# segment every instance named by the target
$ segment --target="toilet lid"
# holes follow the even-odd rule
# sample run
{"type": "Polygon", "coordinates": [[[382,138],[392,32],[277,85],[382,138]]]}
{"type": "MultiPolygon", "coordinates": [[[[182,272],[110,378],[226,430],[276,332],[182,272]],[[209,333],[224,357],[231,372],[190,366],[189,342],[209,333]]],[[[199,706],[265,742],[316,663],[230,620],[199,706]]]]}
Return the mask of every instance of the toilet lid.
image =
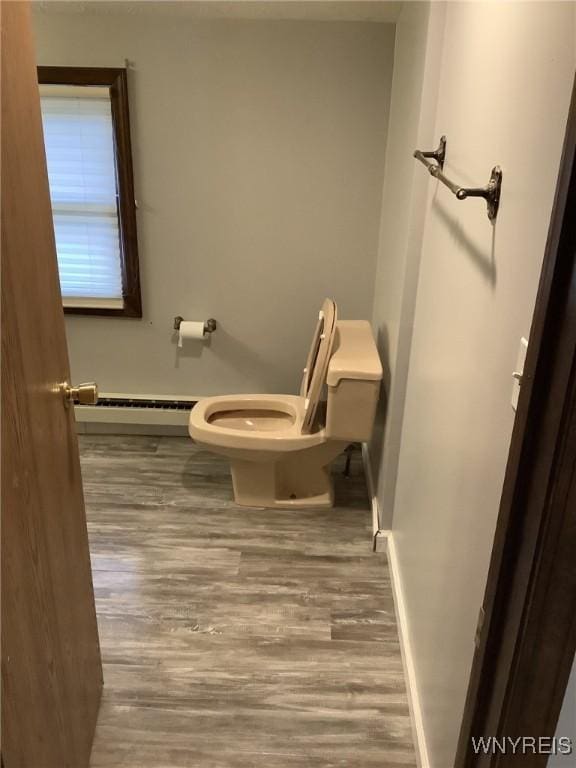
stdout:
{"type": "Polygon", "coordinates": [[[308,433],[312,428],[322,392],[326,379],[326,375],[334,340],[337,315],[337,308],[335,302],[326,298],[320,311],[309,354],[307,360],[301,387],[301,394],[305,399],[305,414],[302,429],[302,433],[308,433]]]}

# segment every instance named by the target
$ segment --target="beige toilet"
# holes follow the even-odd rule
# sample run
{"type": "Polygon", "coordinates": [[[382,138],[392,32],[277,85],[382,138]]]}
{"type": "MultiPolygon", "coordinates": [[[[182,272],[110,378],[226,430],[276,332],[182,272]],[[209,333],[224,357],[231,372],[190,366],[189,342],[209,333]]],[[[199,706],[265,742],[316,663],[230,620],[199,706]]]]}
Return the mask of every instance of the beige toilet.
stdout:
{"type": "Polygon", "coordinates": [[[329,464],[352,442],[369,440],[371,434],[382,375],[382,368],[369,323],[365,321],[337,321],[336,304],[327,298],[320,313],[303,378],[300,395],[233,395],[204,398],[190,411],[189,432],[194,441],[230,459],[235,501],[238,505],[261,507],[290,507],[295,506],[328,507],[334,503],[329,464]],[[320,402],[327,384],[327,403],[320,402]]]}

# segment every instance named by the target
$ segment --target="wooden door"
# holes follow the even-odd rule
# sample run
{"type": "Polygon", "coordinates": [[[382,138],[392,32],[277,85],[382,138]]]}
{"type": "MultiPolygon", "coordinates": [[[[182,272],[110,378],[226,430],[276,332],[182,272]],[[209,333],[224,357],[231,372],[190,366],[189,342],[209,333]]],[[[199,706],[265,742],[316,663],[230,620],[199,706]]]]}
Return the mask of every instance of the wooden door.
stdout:
{"type": "Polygon", "coordinates": [[[66,406],[58,385],[70,377],[51,214],[29,6],[21,1],[1,3],[1,46],[2,350],[2,529],[1,533],[2,605],[2,756],[4,768],[82,768],[88,764],[102,687],[102,675],[79,460],[73,409],[66,406]]]}

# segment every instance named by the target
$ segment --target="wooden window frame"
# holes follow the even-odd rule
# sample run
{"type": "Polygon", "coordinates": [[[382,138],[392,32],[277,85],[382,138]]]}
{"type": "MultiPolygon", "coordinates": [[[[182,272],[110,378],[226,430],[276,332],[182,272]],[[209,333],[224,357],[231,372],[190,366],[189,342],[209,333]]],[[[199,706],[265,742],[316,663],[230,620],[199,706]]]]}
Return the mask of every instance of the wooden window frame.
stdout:
{"type": "Polygon", "coordinates": [[[118,216],[120,239],[120,257],[122,280],[123,308],[64,306],[64,313],[72,314],[142,318],[142,308],[139,269],[136,216],[131,145],[127,81],[127,70],[119,68],[66,67],[41,66],[37,68],[39,85],[107,86],[110,91],[110,95],[118,192],[118,216]]]}

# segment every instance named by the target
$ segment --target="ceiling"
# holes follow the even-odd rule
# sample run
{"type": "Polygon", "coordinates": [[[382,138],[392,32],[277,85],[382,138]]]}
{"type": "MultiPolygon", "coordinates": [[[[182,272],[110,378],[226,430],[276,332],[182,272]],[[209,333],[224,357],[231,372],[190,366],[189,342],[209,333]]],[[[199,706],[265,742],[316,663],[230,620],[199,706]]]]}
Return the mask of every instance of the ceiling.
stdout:
{"type": "Polygon", "coordinates": [[[185,18],[226,18],[349,21],[367,21],[385,23],[396,23],[403,3],[394,0],[127,0],[35,0],[32,4],[37,13],[93,14],[98,15],[156,15],[185,18]]]}

